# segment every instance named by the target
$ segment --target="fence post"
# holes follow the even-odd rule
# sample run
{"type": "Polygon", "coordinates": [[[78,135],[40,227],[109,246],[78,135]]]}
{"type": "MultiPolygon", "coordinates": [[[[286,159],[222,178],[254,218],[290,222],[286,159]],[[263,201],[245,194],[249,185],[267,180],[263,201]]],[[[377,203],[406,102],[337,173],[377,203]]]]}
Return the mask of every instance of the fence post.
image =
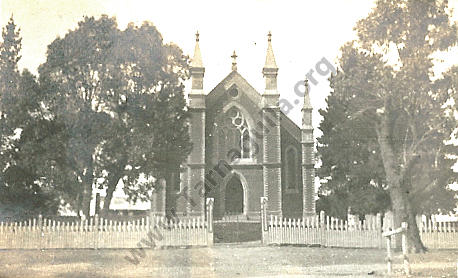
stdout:
{"type": "Polygon", "coordinates": [[[95,229],[94,234],[94,249],[98,250],[98,246],[99,230],[99,218],[98,214],[95,214],[94,219],[95,217],[94,226],[95,226],[94,229],[95,229]]]}
{"type": "Polygon", "coordinates": [[[320,213],[320,228],[321,230],[320,245],[324,246],[328,245],[326,243],[326,232],[325,213],[326,212],[322,211],[320,213]]]}
{"type": "Polygon", "coordinates": [[[266,211],[267,197],[260,197],[261,209],[261,220],[262,234],[261,243],[264,244],[265,242],[265,238],[264,240],[265,234],[268,230],[267,216],[266,211]]]}
{"type": "Polygon", "coordinates": [[[382,224],[382,219],[380,211],[376,216],[376,229],[379,239],[379,248],[382,249],[383,247],[382,224]]]}
{"type": "Polygon", "coordinates": [[[208,238],[207,242],[208,246],[212,246],[213,244],[213,210],[214,198],[207,198],[206,202],[207,208],[207,232],[208,232],[207,236],[208,238]]]}
{"type": "Polygon", "coordinates": [[[42,249],[43,244],[42,240],[43,242],[43,235],[44,237],[43,230],[43,218],[41,214],[38,217],[38,223],[39,239],[39,249],[42,249]]]}
{"type": "Polygon", "coordinates": [[[402,236],[402,248],[403,258],[404,270],[406,275],[410,275],[410,266],[408,258],[408,248],[407,237],[406,232],[407,234],[408,225],[406,222],[402,222],[401,225],[402,231],[403,229],[402,236]]]}
{"type": "Polygon", "coordinates": [[[391,249],[391,236],[389,236],[386,238],[387,254],[386,260],[387,262],[387,269],[388,275],[391,275],[392,270],[392,266],[391,249]]]}

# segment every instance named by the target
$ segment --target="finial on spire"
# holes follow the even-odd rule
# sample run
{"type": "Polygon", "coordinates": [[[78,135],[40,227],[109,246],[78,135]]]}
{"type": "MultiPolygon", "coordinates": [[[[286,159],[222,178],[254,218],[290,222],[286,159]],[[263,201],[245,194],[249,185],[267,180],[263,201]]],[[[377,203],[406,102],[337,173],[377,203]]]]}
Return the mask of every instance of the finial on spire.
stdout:
{"type": "Polygon", "coordinates": [[[309,108],[313,107],[311,105],[309,93],[309,85],[307,77],[304,82],[304,88],[305,86],[304,93],[304,103],[303,108],[309,108]]]}
{"type": "Polygon", "coordinates": [[[196,41],[194,53],[194,56],[191,63],[191,67],[196,68],[203,68],[203,64],[200,50],[199,43],[199,39],[200,35],[198,31],[197,31],[195,35],[196,37],[196,41]]]}
{"type": "Polygon", "coordinates": [[[268,44],[266,57],[265,64],[264,68],[277,69],[278,69],[273,52],[271,41],[272,39],[272,34],[269,30],[268,37],[268,44]]]}
{"type": "Polygon", "coordinates": [[[237,63],[236,59],[238,56],[237,57],[236,53],[234,49],[232,56],[231,55],[232,61],[232,71],[237,71],[237,63]]]}

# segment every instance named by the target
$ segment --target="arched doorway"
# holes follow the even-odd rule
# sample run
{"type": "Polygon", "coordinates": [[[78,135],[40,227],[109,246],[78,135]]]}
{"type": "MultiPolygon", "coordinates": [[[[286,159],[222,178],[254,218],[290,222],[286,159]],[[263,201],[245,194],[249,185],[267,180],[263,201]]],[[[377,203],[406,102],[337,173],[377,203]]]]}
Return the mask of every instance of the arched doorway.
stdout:
{"type": "Polygon", "coordinates": [[[227,183],[225,191],[225,214],[235,215],[236,214],[243,214],[244,210],[244,193],[242,183],[238,175],[234,174],[227,183]]]}

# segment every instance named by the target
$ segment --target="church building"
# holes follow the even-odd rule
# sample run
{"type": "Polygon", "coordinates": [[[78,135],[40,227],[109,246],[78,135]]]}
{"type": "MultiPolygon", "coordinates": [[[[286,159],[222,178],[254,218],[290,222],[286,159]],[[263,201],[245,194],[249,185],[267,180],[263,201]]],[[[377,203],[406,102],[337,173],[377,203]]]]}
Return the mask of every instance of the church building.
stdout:
{"type": "MultiPolygon", "coordinates": [[[[265,88],[263,92],[257,92],[238,72],[235,51],[233,55],[232,70],[214,89],[207,93],[203,89],[205,70],[199,45],[199,34],[196,34],[196,44],[190,70],[192,85],[188,93],[190,117],[190,137],[193,145],[193,149],[181,171],[177,174],[173,200],[167,198],[168,203],[172,202],[173,208],[178,216],[202,216],[205,212],[205,198],[214,198],[214,217],[217,219],[224,215],[236,215],[248,219],[260,218],[260,197],[267,197],[267,214],[295,218],[315,214],[314,165],[314,146],[312,122],[312,113],[307,84],[302,111],[302,124],[300,128],[282,112],[279,105],[280,93],[277,89],[277,77],[279,69],[276,63],[272,46],[272,37],[269,32],[265,64],[261,71],[265,81],[265,88]]],[[[165,193],[160,190],[155,190],[151,206],[153,213],[163,214],[166,210],[165,193]]]]}

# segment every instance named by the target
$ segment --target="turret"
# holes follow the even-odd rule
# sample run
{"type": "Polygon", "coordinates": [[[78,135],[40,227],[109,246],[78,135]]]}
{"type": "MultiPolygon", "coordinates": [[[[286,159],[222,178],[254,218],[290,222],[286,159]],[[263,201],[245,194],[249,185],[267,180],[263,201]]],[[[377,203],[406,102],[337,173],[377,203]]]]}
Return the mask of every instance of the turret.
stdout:
{"type": "Polygon", "coordinates": [[[281,216],[282,214],[282,193],[281,170],[281,143],[280,122],[281,112],[279,106],[279,93],[277,89],[277,79],[278,69],[273,52],[271,40],[272,35],[269,31],[268,38],[268,44],[266,58],[264,67],[262,71],[265,81],[265,89],[262,95],[263,141],[263,171],[264,197],[267,197],[267,214],[281,216]]]}
{"type": "Polygon", "coordinates": [[[309,87],[308,81],[306,78],[305,83],[304,103],[302,110],[301,144],[302,148],[302,166],[303,200],[303,216],[315,215],[315,188],[314,184],[315,176],[315,172],[314,168],[315,164],[314,153],[314,144],[312,120],[312,107],[310,102],[309,87]]]}
{"type": "Polygon", "coordinates": [[[197,31],[196,36],[196,41],[194,53],[194,57],[192,58],[190,70],[191,80],[192,84],[191,88],[191,92],[189,93],[190,103],[190,107],[197,108],[203,108],[205,105],[204,101],[203,82],[204,75],[205,69],[203,65],[201,53],[199,43],[199,34],[197,31]]]}
{"type": "Polygon", "coordinates": [[[277,82],[278,68],[275,59],[272,46],[272,35],[270,31],[268,34],[268,43],[265,64],[262,71],[265,81],[265,89],[263,93],[263,107],[273,107],[278,106],[279,94],[277,90],[277,82]]]}
{"type": "Polygon", "coordinates": [[[199,34],[197,31],[196,36],[196,41],[194,55],[191,64],[190,73],[192,81],[192,85],[191,90],[188,95],[189,99],[189,113],[190,111],[189,126],[190,137],[193,144],[193,148],[187,160],[187,167],[186,171],[182,172],[180,179],[184,185],[182,189],[188,192],[183,194],[188,197],[181,200],[180,204],[185,204],[186,208],[179,207],[178,211],[184,213],[189,216],[203,216],[205,203],[204,197],[195,186],[197,184],[204,184],[205,164],[205,137],[206,109],[205,94],[203,88],[203,81],[205,70],[203,65],[199,42],[199,34]],[[193,200],[191,203],[189,200],[193,200]]]}

